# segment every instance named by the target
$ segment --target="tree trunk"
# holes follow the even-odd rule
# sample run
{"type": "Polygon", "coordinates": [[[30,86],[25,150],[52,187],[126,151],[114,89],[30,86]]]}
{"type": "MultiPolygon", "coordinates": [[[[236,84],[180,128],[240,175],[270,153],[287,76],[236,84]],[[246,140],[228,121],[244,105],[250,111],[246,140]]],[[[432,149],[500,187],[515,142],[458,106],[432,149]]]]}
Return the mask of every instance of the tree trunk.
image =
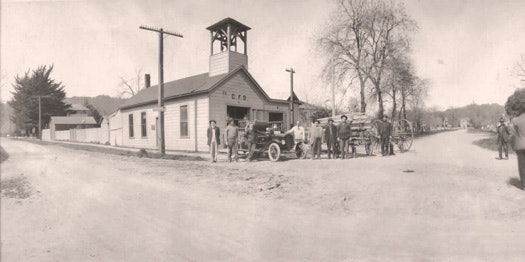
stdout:
{"type": "Polygon", "coordinates": [[[396,90],[394,86],[392,84],[392,92],[393,106],[391,116],[392,120],[394,120],[396,115],[397,106],[396,99],[396,90]]]}
{"type": "Polygon", "coordinates": [[[365,90],[366,84],[365,80],[361,77],[360,78],[360,91],[361,107],[360,111],[361,113],[365,113],[366,112],[366,108],[367,104],[366,105],[365,90]]]}
{"type": "Polygon", "coordinates": [[[378,109],[378,117],[379,119],[383,119],[384,113],[383,101],[382,97],[382,93],[380,87],[380,81],[378,81],[375,83],[375,87],[377,95],[379,108],[378,109]]]}

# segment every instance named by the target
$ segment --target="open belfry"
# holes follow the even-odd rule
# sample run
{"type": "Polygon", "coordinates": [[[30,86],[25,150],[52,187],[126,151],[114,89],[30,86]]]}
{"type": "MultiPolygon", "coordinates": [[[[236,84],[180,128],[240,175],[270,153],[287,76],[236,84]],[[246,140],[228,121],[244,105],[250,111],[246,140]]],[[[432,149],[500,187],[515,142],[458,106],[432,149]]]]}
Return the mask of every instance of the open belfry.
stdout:
{"type": "MultiPolygon", "coordinates": [[[[276,126],[283,130],[290,128],[290,105],[288,100],[270,98],[248,70],[248,32],[251,28],[231,18],[226,18],[206,28],[210,33],[210,46],[209,71],[184,78],[164,83],[164,94],[165,144],[166,150],[208,151],[207,140],[207,129],[210,120],[215,120],[218,126],[222,128],[226,126],[227,121],[230,117],[239,127],[243,127],[246,120],[263,121],[276,126]]],[[[159,112],[155,110],[157,103],[158,85],[143,89],[127,101],[111,118],[110,143],[118,145],[145,148],[159,148],[159,112]]],[[[294,115],[299,113],[298,104],[294,106],[294,115]]],[[[283,88],[288,88],[287,83],[283,83],[283,88]]],[[[163,70],[169,71],[170,67],[163,70]]]]}
{"type": "Polygon", "coordinates": [[[243,66],[248,68],[247,43],[247,33],[251,28],[242,24],[231,18],[227,18],[207,28],[210,32],[211,36],[210,53],[210,70],[209,75],[212,76],[226,73],[234,69],[239,66],[243,66]]]}

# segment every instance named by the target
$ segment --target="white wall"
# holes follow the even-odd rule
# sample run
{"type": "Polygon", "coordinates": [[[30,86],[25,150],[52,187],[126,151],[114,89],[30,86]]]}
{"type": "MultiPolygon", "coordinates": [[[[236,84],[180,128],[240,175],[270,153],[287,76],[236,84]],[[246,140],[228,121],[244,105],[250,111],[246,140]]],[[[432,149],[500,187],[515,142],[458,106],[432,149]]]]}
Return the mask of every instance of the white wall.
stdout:
{"type": "MultiPolygon", "coordinates": [[[[122,145],[136,148],[155,149],[157,148],[156,121],[156,117],[158,116],[158,112],[153,110],[154,105],[150,105],[121,111],[122,127],[122,145]],[[146,136],[143,137],[141,133],[141,115],[142,111],[146,113],[146,136]],[[129,114],[133,115],[133,125],[134,137],[130,137],[129,126],[129,114]]],[[[112,129],[115,127],[109,127],[112,129]]]]}
{"type": "Polygon", "coordinates": [[[207,140],[207,132],[209,117],[209,98],[206,96],[201,96],[199,97],[194,97],[190,99],[171,101],[166,102],[165,121],[165,145],[167,150],[201,151],[208,151],[207,140]],[[180,113],[181,106],[187,106],[188,114],[188,137],[181,137],[180,113]]]}

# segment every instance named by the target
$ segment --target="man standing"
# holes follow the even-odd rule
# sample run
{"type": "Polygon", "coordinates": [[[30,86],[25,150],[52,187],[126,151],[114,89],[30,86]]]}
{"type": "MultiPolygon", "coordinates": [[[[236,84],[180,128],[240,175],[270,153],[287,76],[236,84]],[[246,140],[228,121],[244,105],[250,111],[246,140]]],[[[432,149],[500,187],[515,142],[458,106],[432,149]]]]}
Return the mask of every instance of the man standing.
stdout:
{"type": "Polygon", "coordinates": [[[323,131],[319,120],[316,120],[311,128],[310,133],[310,140],[312,151],[312,160],[316,158],[320,159],[321,150],[322,138],[323,131]]]}
{"type": "Polygon", "coordinates": [[[330,117],[328,120],[328,125],[325,129],[325,135],[324,135],[327,146],[327,150],[328,158],[330,160],[333,153],[334,158],[337,158],[336,146],[337,142],[337,128],[334,124],[334,120],[330,117]]]}
{"type": "Polygon", "coordinates": [[[391,124],[387,115],[383,115],[383,121],[381,124],[380,136],[381,138],[381,151],[383,156],[385,156],[389,154],[390,143],[390,139],[392,131],[392,124],[391,124]]]}
{"type": "Polygon", "coordinates": [[[294,141],[295,146],[297,146],[300,142],[302,147],[301,149],[302,153],[301,159],[302,158],[306,158],[307,150],[305,146],[304,147],[305,137],[305,131],[303,127],[302,126],[300,121],[298,121],[296,122],[298,123],[284,134],[288,134],[293,133],[294,141]]]}
{"type": "Polygon", "coordinates": [[[228,150],[228,161],[231,162],[232,160],[231,155],[232,157],[232,150],[233,152],[235,161],[238,161],[238,156],[237,152],[238,148],[238,131],[237,127],[232,119],[229,119],[227,128],[226,129],[226,135],[228,150]]]}
{"type": "Polygon", "coordinates": [[[207,143],[210,148],[210,152],[211,162],[213,163],[217,161],[218,149],[218,145],[220,145],[220,129],[216,126],[216,122],[215,120],[211,120],[209,121],[210,125],[207,131],[207,136],[208,138],[207,143]]]}
{"type": "Polygon", "coordinates": [[[304,142],[305,140],[305,133],[304,128],[299,120],[296,125],[297,126],[292,127],[291,129],[286,132],[286,134],[293,133],[295,143],[304,142]]]}
{"type": "Polygon", "coordinates": [[[250,162],[252,160],[253,156],[256,146],[256,136],[253,127],[253,123],[249,121],[247,121],[247,124],[245,128],[245,136],[247,140],[248,146],[248,155],[246,159],[246,161],[250,162]]]}
{"type": "Polygon", "coordinates": [[[347,122],[348,118],[346,115],[342,115],[341,118],[341,123],[338,125],[337,130],[337,134],[340,145],[341,155],[341,159],[345,159],[345,157],[348,157],[349,151],[348,153],[349,139],[351,136],[351,127],[350,123],[347,122]]]}
{"type": "Polygon", "coordinates": [[[502,158],[502,151],[506,152],[505,153],[505,158],[508,159],[508,143],[510,134],[509,131],[508,127],[506,126],[504,118],[503,117],[499,119],[499,124],[497,128],[497,135],[498,133],[497,140],[498,144],[499,158],[497,159],[501,160],[502,158]]]}

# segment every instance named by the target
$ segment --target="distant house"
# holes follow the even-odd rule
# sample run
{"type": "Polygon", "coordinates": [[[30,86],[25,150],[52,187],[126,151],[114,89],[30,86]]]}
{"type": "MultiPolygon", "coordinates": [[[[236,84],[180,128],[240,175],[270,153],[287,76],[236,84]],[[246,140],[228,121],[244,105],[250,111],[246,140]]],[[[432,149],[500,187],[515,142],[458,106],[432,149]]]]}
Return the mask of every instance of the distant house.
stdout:
{"type": "Polygon", "coordinates": [[[460,121],[460,128],[465,129],[469,128],[471,126],[470,122],[470,118],[461,118],[460,121]]]}
{"type": "MultiPolygon", "coordinates": [[[[211,34],[209,69],[208,73],[199,74],[173,81],[164,84],[164,107],[159,109],[157,105],[158,93],[158,86],[154,86],[144,89],[126,101],[124,105],[110,117],[110,143],[124,146],[142,148],[158,148],[160,135],[159,128],[159,110],[164,110],[164,117],[165,149],[170,150],[199,151],[208,151],[207,140],[207,130],[210,120],[215,120],[217,124],[223,131],[226,126],[229,117],[241,127],[246,123],[244,119],[270,122],[286,128],[290,127],[289,102],[285,100],[270,98],[248,70],[247,41],[247,32],[250,28],[231,18],[227,18],[207,28],[211,34]]],[[[299,119],[299,104],[295,103],[294,108],[294,118],[299,119]]]]}
{"type": "MultiPolygon", "coordinates": [[[[92,117],[86,116],[52,116],[49,125],[49,131],[50,139],[53,140],[57,139],[56,132],[59,131],[63,131],[73,129],[80,129],[93,128],[97,126],[96,120],[92,117]]],[[[66,139],[69,140],[71,139],[66,139]]]]}
{"type": "Polygon", "coordinates": [[[80,104],[76,103],[73,103],[69,105],[71,107],[68,109],[67,116],[88,116],[89,112],[89,109],[86,107],[80,104]]]}

